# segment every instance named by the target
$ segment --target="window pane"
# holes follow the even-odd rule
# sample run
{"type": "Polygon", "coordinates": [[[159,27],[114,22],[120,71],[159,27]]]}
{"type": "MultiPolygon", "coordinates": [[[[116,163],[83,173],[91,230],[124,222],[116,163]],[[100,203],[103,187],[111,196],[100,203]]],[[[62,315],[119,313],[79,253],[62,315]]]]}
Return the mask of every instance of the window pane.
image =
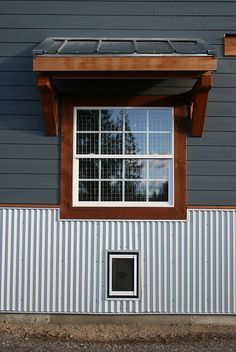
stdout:
{"type": "Polygon", "coordinates": [[[101,154],[122,154],[123,152],[123,137],[121,133],[102,133],[101,138],[101,154]]]}
{"type": "Polygon", "coordinates": [[[125,130],[128,131],[146,131],[146,122],[147,110],[139,110],[131,109],[125,111],[125,130]]]}
{"type": "Polygon", "coordinates": [[[98,154],[99,135],[98,133],[81,133],[77,134],[77,154],[98,154]]]}
{"type": "Polygon", "coordinates": [[[164,178],[167,179],[168,177],[168,175],[169,161],[165,160],[151,160],[150,158],[149,163],[149,178],[152,179],[164,178]]]}
{"type": "Polygon", "coordinates": [[[101,130],[104,131],[122,131],[123,129],[123,114],[122,110],[102,110],[101,113],[101,130]]]}
{"type": "Polygon", "coordinates": [[[149,110],[149,130],[152,131],[172,131],[172,109],[166,109],[152,110],[153,109],[149,110]]]}
{"type": "Polygon", "coordinates": [[[98,131],[99,129],[99,111],[97,110],[78,110],[77,113],[77,130],[80,131],[98,131]]]}
{"type": "Polygon", "coordinates": [[[148,199],[150,202],[163,201],[168,201],[168,181],[150,181],[149,184],[148,199]]]}
{"type": "Polygon", "coordinates": [[[123,159],[102,159],[101,162],[101,178],[104,179],[122,179],[123,177],[123,159]]]}
{"type": "Polygon", "coordinates": [[[125,178],[128,179],[141,179],[146,178],[147,172],[147,164],[146,160],[140,159],[129,159],[125,160],[125,178]]]}
{"type": "Polygon", "coordinates": [[[99,177],[99,160],[97,159],[80,159],[79,162],[79,179],[98,179],[99,177]]]}
{"type": "Polygon", "coordinates": [[[173,175],[170,166],[172,162],[173,142],[173,110],[169,108],[148,108],[142,107],[141,109],[137,108],[112,108],[95,110],[86,108],[86,110],[80,109],[76,111],[77,126],[76,137],[76,152],[79,157],[76,164],[78,166],[76,180],[79,188],[78,201],[99,202],[114,202],[124,202],[124,207],[126,202],[135,203],[138,207],[140,202],[168,202],[168,183],[173,175]]]}
{"type": "Polygon", "coordinates": [[[140,181],[126,181],[125,184],[125,201],[138,201],[142,202],[146,201],[146,182],[140,181]]]}
{"type": "Polygon", "coordinates": [[[101,184],[101,201],[122,201],[122,182],[118,181],[102,181],[101,184]]]}
{"type": "Polygon", "coordinates": [[[171,133],[150,133],[149,136],[149,154],[171,154],[172,152],[172,137],[171,133]]]}
{"type": "Polygon", "coordinates": [[[132,258],[112,258],[112,291],[134,291],[134,259],[132,258]]]}
{"type": "Polygon", "coordinates": [[[99,182],[97,181],[79,181],[79,201],[98,201],[98,192],[99,182]]]}
{"type": "Polygon", "coordinates": [[[144,133],[126,133],[125,136],[125,154],[146,154],[146,149],[147,151],[146,144],[146,134],[144,133]]]}

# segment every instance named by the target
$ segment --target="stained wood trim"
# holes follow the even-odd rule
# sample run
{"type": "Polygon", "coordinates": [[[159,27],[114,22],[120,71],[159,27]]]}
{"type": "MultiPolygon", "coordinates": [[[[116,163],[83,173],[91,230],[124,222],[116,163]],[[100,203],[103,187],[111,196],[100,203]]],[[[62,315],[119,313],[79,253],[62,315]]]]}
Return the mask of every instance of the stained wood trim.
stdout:
{"type": "Polygon", "coordinates": [[[199,78],[193,87],[191,91],[190,104],[191,102],[191,110],[190,114],[191,122],[191,136],[196,137],[201,137],[203,132],[206,110],[208,99],[208,93],[211,88],[212,88],[213,84],[212,75],[207,74],[209,75],[204,75],[199,78]]]}
{"type": "Polygon", "coordinates": [[[60,217],[63,219],[174,219],[186,219],[186,111],[187,111],[183,95],[178,101],[179,96],[175,97],[141,96],[107,97],[69,97],[63,96],[62,101],[62,131],[61,154],[61,208],[60,217]],[[73,110],[74,106],[86,106],[91,106],[175,106],[175,133],[174,137],[175,143],[175,157],[174,161],[175,187],[175,203],[174,207],[142,207],[138,208],[126,207],[72,207],[72,174],[73,152],[73,110]]]}
{"type": "Polygon", "coordinates": [[[216,58],[213,56],[163,56],[154,57],[150,56],[146,57],[110,56],[77,56],[73,57],[69,56],[58,57],[52,56],[39,56],[41,55],[33,57],[33,71],[45,72],[46,71],[122,71],[205,71],[203,72],[216,70],[217,62],[216,58]]]}
{"type": "Polygon", "coordinates": [[[41,101],[44,118],[45,130],[46,135],[49,136],[57,136],[58,134],[58,116],[57,99],[57,95],[52,83],[51,79],[47,76],[39,76],[37,79],[37,85],[40,91],[41,95],[41,101]]]}
{"type": "Polygon", "coordinates": [[[236,35],[229,35],[231,34],[224,36],[224,55],[227,56],[236,56],[236,35]]]}

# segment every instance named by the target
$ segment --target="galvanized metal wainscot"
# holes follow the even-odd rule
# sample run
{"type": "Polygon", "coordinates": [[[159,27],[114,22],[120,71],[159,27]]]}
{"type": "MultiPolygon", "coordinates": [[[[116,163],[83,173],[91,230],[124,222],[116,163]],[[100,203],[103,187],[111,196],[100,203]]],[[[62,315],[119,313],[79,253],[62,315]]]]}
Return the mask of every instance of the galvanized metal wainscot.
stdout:
{"type": "Polygon", "coordinates": [[[105,314],[110,313],[132,314],[137,313],[154,314],[159,313],[174,314],[189,313],[193,314],[212,313],[236,313],[236,210],[189,209],[187,221],[59,221],[59,209],[1,208],[0,214],[0,312],[77,313],[105,314]],[[105,290],[106,282],[106,255],[109,250],[140,251],[140,300],[106,300],[105,290]]]}

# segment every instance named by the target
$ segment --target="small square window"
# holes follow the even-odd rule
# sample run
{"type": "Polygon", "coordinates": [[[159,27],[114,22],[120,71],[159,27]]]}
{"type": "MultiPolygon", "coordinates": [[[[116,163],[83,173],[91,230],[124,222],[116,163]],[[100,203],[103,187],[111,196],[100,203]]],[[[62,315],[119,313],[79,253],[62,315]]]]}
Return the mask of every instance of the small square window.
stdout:
{"type": "Polygon", "coordinates": [[[138,258],[138,253],[134,252],[109,252],[108,255],[108,282],[107,289],[108,287],[107,298],[138,298],[139,273],[138,258]]]}

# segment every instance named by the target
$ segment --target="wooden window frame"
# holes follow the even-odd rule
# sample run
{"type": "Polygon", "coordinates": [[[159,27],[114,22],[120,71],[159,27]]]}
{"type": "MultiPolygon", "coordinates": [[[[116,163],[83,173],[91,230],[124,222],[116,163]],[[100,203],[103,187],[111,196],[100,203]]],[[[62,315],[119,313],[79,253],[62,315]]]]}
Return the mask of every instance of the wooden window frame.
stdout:
{"type": "Polygon", "coordinates": [[[61,219],[153,219],[161,219],[165,220],[172,219],[186,219],[186,115],[187,111],[186,104],[186,96],[153,96],[62,96],[62,123],[61,160],[61,186],[60,215],[61,219]],[[108,207],[90,206],[72,207],[72,200],[73,178],[73,112],[75,106],[93,106],[100,107],[105,106],[110,107],[114,106],[151,107],[174,107],[174,143],[175,147],[174,154],[174,207],[124,207],[108,207]]]}

